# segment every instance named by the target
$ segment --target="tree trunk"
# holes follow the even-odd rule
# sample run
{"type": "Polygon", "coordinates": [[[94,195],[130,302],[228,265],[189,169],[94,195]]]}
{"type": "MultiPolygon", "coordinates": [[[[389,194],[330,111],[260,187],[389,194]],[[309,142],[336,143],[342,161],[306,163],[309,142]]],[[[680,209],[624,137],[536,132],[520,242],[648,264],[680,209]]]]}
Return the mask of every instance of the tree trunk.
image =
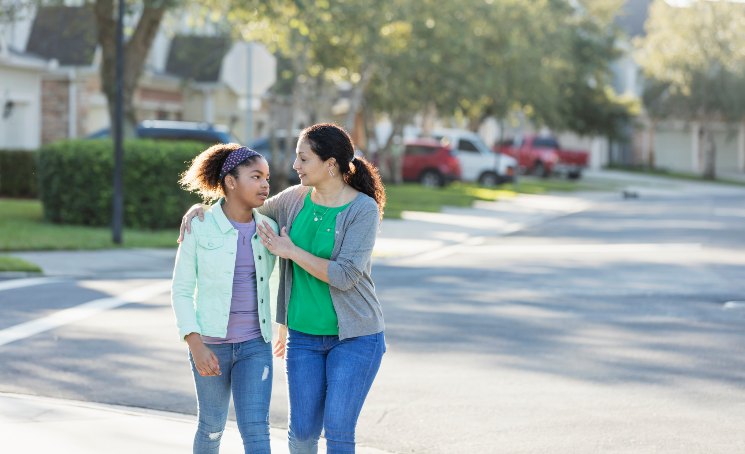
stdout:
{"type": "MultiPolygon", "coordinates": [[[[145,61],[166,11],[166,2],[159,2],[160,7],[149,6],[150,2],[146,2],[134,32],[125,45],[125,66],[123,83],[124,137],[133,137],[137,121],[134,106],[134,92],[143,70],[145,61]]],[[[98,42],[101,46],[102,50],[101,79],[103,91],[107,98],[110,121],[113,129],[114,118],[116,79],[116,17],[114,0],[96,0],[94,8],[98,31],[98,42]]]]}
{"type": "Polygon", "coordinates": [[[403,129],[405,122],[403,117],[393,117],[393,129],[384,146],[378,151],[379,155],[378,164],[381,177],[384,181],[399,183],[402,179],[401,174],[402,168],[401,164],[403,148],[403,129]],[[394,152],[394,147],[398,148],[394,152]]]}
{"type": "Polygon", "coordinates": [[[437,109],[433,102],[429,102],[425,107],[422,113],[422,117],[421,130],[420,135],[423,137],[430,137],[434,128],[434,124],[437,117],[437,109]]]}
{"type": "Polygon", "coordinates": [[[362,108],[362,115],[364,124],[365,134],[367,141],[368,149],[363,150],[367,153],[369,153],[370,149],[374,149],[377,153],[380,149],[380,145],[377,139],[377,132],[375,126],[375,119],[374,114],[367,104],[368,103],[363,103],[362,108]]]}
{"type": "Polygon", "coordinates": [[[704,150],[703,156],[704,160],[703,178],[713,180],[716,178],[715,164],[716,150],[716,145],[712,129],[710,124],[704,124],[703,128],[704,150]]]}
{"type": "Polygon", "coordinates": [[[357,84],[353,86],[350,99],[349,109],[346,116],[345,123],[345,129],[351,133],[355,126],[355,121],[357,113],[360,109],[363,100],[364,94],[374,73],[373,66],[368,66],[363,69],[360,80],[357,84]]]}

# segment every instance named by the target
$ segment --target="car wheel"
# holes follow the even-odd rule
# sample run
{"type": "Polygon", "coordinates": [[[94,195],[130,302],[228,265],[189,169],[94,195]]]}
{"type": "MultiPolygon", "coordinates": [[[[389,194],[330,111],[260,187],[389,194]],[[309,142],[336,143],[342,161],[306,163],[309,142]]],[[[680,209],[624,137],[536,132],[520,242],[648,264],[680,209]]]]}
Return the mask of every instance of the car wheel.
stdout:
{"type": "Polygon", "coordinates": [[[482,186],[491,187],[497,186],[501,182],[497,174],[493,172],[484,172],[479,178],[479,182],[482,186]]]}
{"type": "Polygon", "coordinates": [[[432,187],[442,187],[444,184],[444,179],[440,173],[434,170],[427,170],[421,174],[419,181],[423,186],[432,187]]]}
{"type": "Polygon", "coordinates": [[[567,176],[569,180],[576,180],[580,179],[582,175],[581,171],[572,171],[574,172],[569,172],[567,176]]]}

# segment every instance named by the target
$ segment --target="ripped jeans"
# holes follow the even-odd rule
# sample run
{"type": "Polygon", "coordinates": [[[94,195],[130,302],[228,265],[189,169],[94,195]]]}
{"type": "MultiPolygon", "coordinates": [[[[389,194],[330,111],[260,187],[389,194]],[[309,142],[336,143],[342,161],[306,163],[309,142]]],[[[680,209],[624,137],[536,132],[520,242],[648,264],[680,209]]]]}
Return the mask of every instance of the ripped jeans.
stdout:
{"type": "Polygon", "coordinates": [[[272,386],[272,360],[271,343],[265,343],[262,337],[239,343],[213,344],[208,345],[219,360],[221,375],[202,377],[196,370],[193,359],[189,353],[196,390],[198,406],[198,426],[193,445],[193,454],[217,454],[228,414],[230,397],[232,391],[237,423],[243,441],[245,453],[258,454],[270,454],[269,408],[272,386]]]}

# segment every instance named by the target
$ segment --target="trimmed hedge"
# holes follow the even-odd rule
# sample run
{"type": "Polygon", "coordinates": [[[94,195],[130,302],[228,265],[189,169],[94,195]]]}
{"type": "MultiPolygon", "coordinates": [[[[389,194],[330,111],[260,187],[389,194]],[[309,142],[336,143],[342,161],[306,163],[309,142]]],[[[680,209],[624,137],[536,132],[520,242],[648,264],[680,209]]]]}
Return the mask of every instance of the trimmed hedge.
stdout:
{"type": "MultiPolygon", "coordinates": [[[[70,140],[56,142],[42,148],[39,154],[39,174],[40,198],[44,207],[44,216],[49,222],[101,226],[110,225],[112,214],[113,176],[113,145],[110,139],[97,140],[70,140]]],[[[179,175],[186,170],[191,160],[205,148],[204,144],[196,142],[177,142],[142,140],[127,140],[124,144],[124,222],[127,227],[154,229],[178,226],[186,208],[200,199],[196,195],[182,190],[178,184],[179,175]]]]}
{"type": "Polygon", "coordinates": [[[15,197],[34,198],[38,197],[37,177],[36,173],[37,169],[37,152],[26,150],[0,150],[0,196],[7,197],[15,197]]]}

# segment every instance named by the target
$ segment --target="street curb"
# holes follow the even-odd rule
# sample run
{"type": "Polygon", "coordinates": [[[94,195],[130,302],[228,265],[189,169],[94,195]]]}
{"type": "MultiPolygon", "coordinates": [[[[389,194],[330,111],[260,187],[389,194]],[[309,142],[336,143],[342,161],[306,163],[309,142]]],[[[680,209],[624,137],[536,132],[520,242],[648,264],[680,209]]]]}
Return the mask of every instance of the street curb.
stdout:
{"type": "MultiPolygon", "coordinates": [[[[107,412],[134,418],[155,418],[162,421],[167,421],[185,424],[196,427],[196,414],[182,413],[116,404],[84,401],[72,399],[7,392],[0,391],[0,398],[15,399],[39,403],[43,405],[82,409],[100,412],[107,412]]],[[[287,428],[270,426],[270,437],[274,440],[273,443],[286,444],[287,436],[287,428]]],[[[363,454],[391,454],[393,453],[357,443],[357,451],[363,454]]],[[[236,421],[228,418],[226,428],[238,433],[236,421]]],[[[325,448],[325,438],[320,438],[318,447],[325,448]]]]}
{"type": "Polygon", "coordinates": [[[13,271],[2,271],[0,274],[0,280],[11,279],[25,278],[32,277],[43,277],[44,275],[43,271],[41,272],[35,272],[13,271]]]}

